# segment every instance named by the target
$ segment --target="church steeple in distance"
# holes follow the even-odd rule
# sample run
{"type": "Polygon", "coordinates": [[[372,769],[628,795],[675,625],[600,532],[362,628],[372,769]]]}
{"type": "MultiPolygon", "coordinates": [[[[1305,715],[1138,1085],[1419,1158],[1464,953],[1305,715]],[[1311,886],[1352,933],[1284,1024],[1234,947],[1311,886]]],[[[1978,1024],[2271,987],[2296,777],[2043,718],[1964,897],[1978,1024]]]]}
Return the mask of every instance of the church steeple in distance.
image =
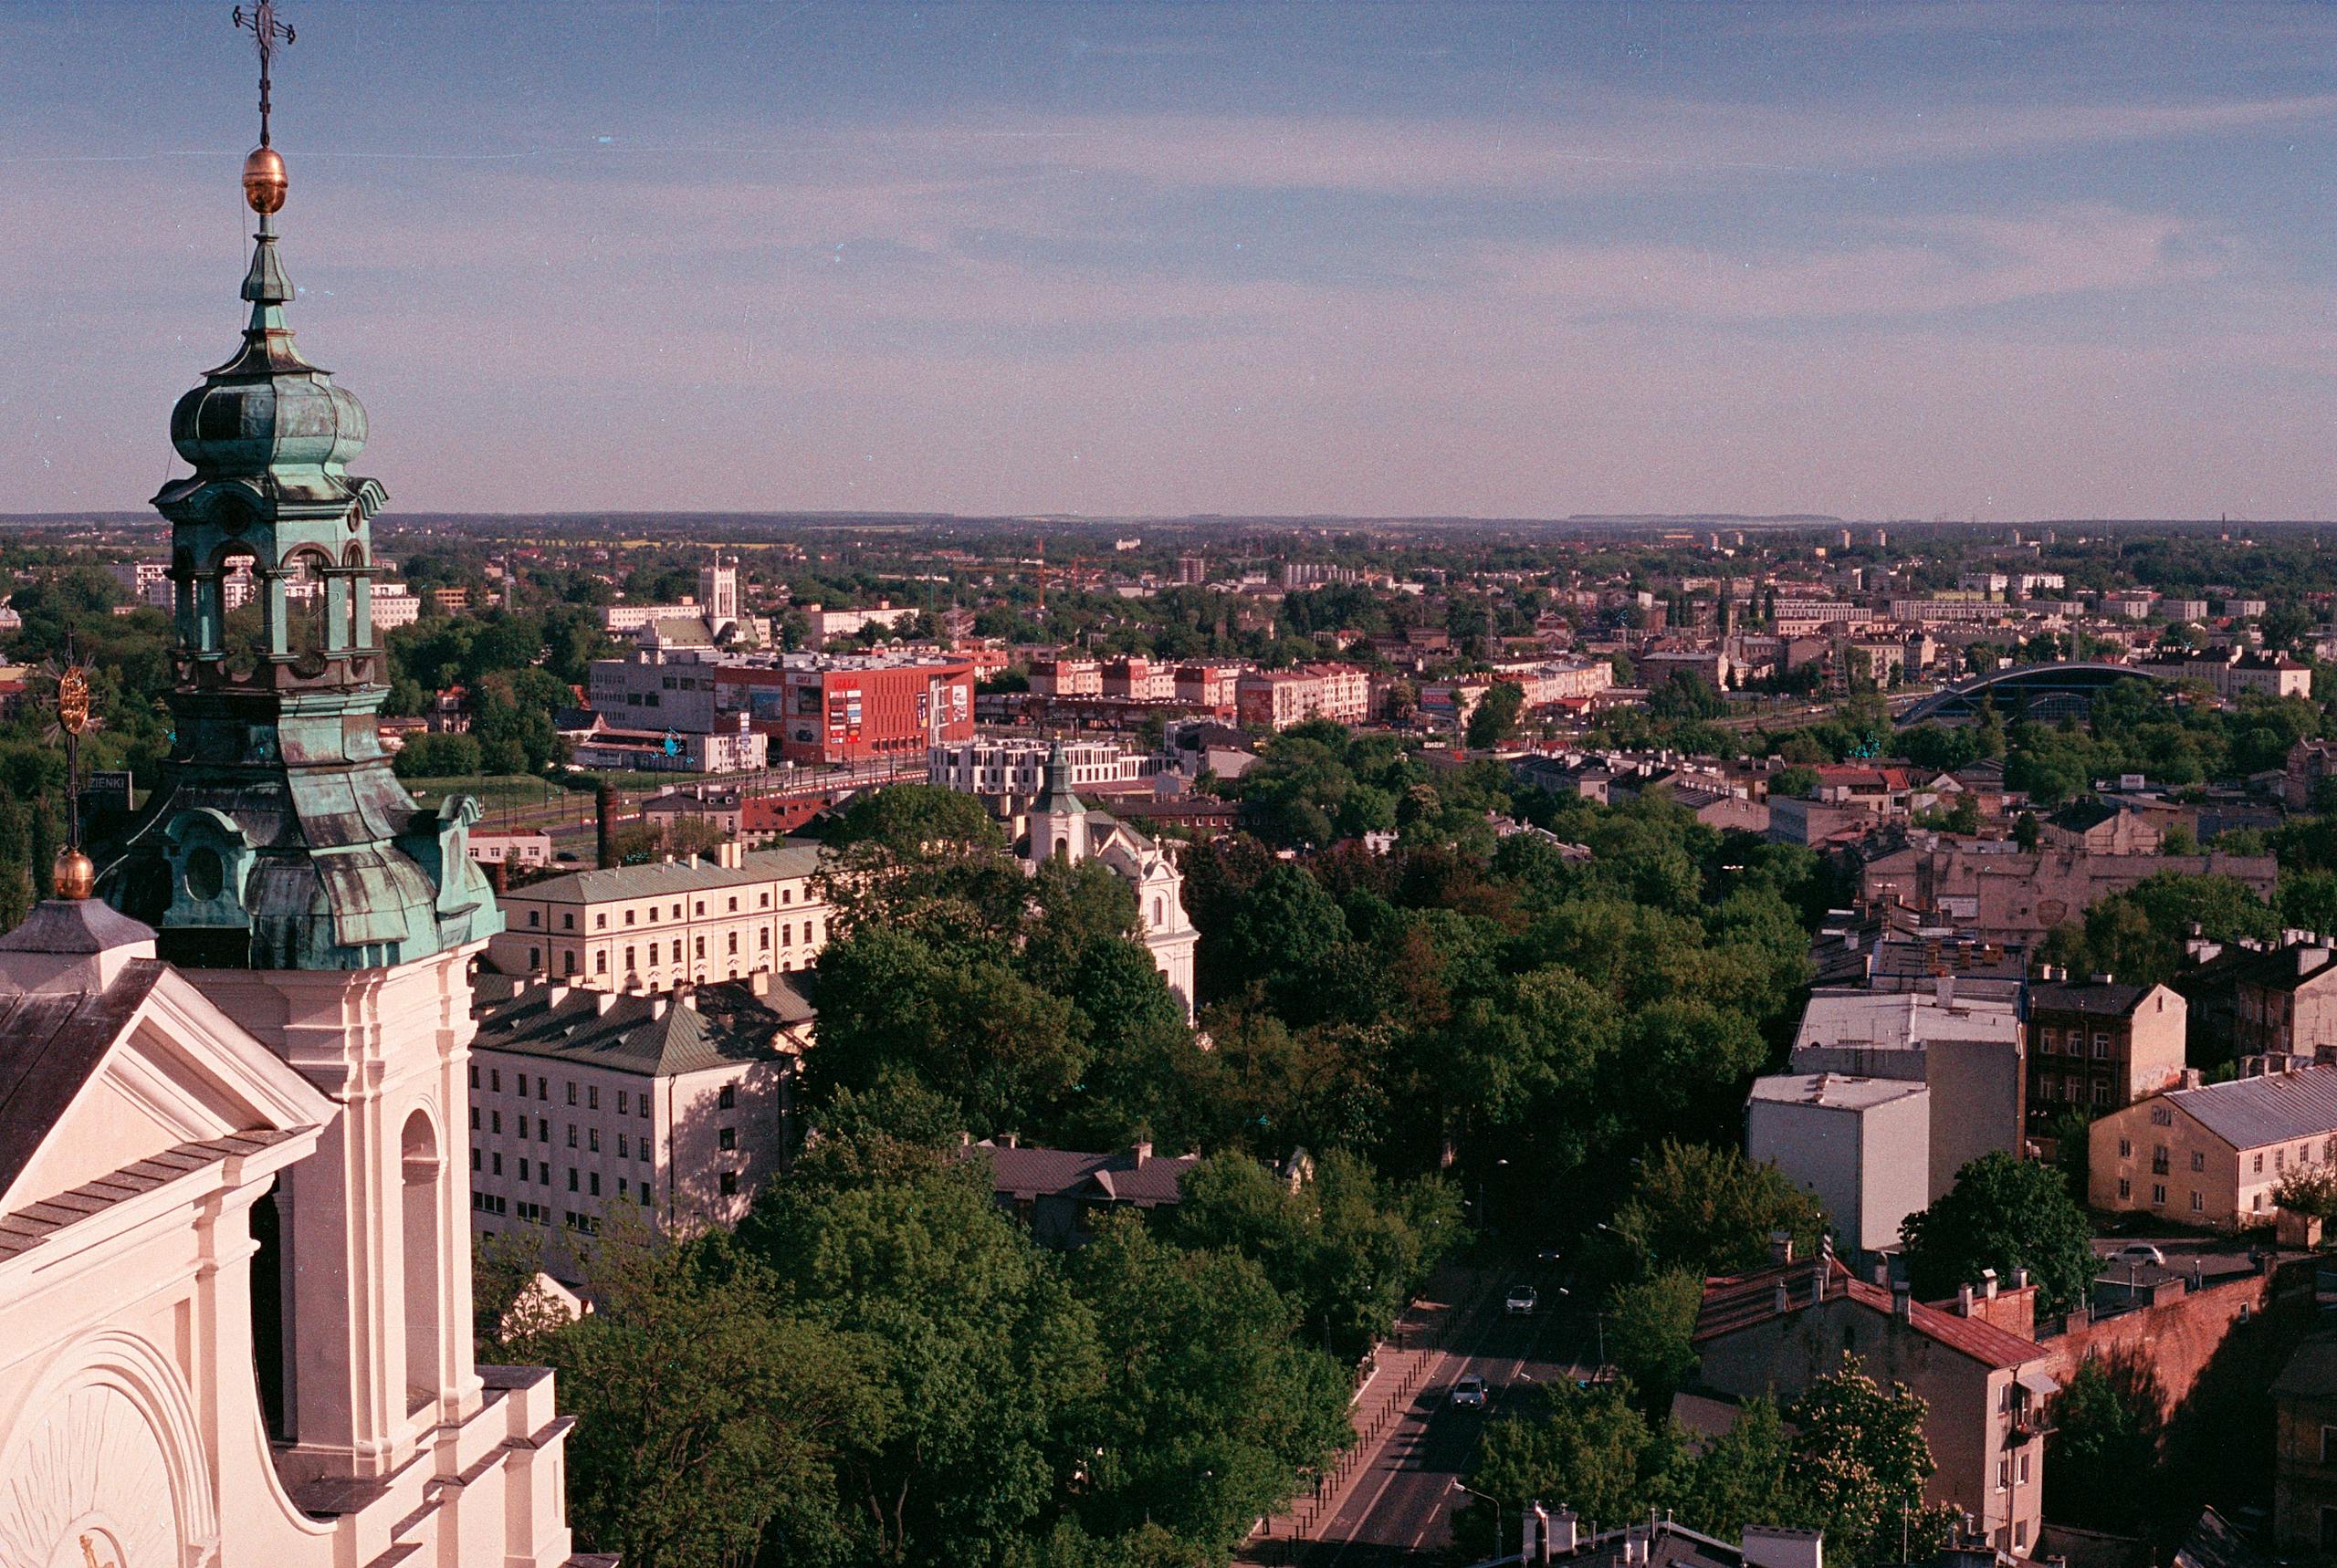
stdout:
{"type": "Polygon", "coordinates": [[[161,956],[193,967],[358,968],[398,963],[486,938],[500,923],[486,878],[468,860],[466,832],[479,809],[465,797],[420,811],[394,776],[377,733],[387,669],[371,617],[372,518],[388,497],[379,482],[349,473],[368,435],[363,406],[296,348],[287,311],[297,296],[279,255],[276,223],[290,191],[287,162],[272,144],[272,63],[295,33],[264,0],[235,16],[259,45],[261,139],[242,167],[243,193],[258,224],[239,296],[250,307],[239,348],[180,400],[171,414],[170,439],[194,473],[165,483],[152,503],[171,526],[175,631],[173,750],[147,810],[102,864],[102,891],[116,906],[158,928],[161,956]]]}

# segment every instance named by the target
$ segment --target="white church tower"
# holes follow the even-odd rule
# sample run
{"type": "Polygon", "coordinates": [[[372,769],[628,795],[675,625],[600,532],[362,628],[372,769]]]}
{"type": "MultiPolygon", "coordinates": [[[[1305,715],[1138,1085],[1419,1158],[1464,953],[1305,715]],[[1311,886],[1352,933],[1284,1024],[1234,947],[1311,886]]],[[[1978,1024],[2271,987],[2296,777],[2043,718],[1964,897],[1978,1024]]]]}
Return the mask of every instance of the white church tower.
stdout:
{"type": "Polygon", "coordinates": [[[237,15],[262,40],[263,136],[243,175],[259,230],[241,294],[250,310],[240,347],[173,411],[172,440],[194,473],[165,484],[154,503],[171,525],[177,640],[173,751],[145,812],[92,863],[76,851],[59,862],[58,892],[0,945],[0,1564],[105,1564],[107,1568],[351,1568],[396,1563],[548,1568],[573,1560],[561,1490],[565,1435],[548,1372],[473,1364],[466,1119],[471,962],[500,924],[493,895],[466,852],[472,801],[419,809],[395,779],[376,732],[387,672],[371,622],[371,517],[387,497],[380,484],[348,473],[367,435],[363,408],[294,347],[274,225],[288,183],[266,130],[267,51],[291,37],[265,3],[237,15]],[[248,569],[265,617],[258,656],[241,657],[225,637],[225,579],[248,569]]]}

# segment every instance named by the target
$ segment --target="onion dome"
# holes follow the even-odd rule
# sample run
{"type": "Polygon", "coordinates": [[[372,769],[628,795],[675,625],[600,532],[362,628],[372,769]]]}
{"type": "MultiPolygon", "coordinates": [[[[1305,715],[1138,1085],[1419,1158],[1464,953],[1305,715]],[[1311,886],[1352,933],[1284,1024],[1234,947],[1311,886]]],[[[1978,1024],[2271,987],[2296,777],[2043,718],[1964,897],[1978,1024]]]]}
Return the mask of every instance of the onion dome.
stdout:
{"type": "Polygon", "coordinates": [[[316,479],[340,478],[345,465],[362,451],[367,435],[366,413],[355,395],[332,384],[328,371],[307,361],[299,352],[284,313],[296,293],[278,257],[273,219],[287,190],[283,161],[272,149],[261,148],[246,162],[244,180],[247,201],[260,215],[252,260],[239,294],[253,306],[241,349],[229,361],[205,372],[204,384],[182,396],[171,416],[172,443],[202,478],[254,477],[271,473],[295,489],[329,486],[302,484],[303,471],[312,471],[316,479]]]}

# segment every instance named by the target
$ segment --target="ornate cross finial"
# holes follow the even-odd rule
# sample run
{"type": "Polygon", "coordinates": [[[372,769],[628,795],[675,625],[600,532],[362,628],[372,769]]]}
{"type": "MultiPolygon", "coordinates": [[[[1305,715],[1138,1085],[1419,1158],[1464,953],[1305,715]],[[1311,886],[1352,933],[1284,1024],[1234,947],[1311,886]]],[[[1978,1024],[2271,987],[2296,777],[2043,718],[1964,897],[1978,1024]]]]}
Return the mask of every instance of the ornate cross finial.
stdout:
{"type": "Polygon", "coordinates": [[[62,740],[66,756],[67,840],[55,865],[52,883],[59,897],[83,900],[92,895],[95,870],[80,845],[79,795],[79,741],[97,723],[91,708],[90,667],[79,658],[74,639],[68,635],[61,664],[55,664],[55,736],[62,740]]]}
{"type": "Polygon", "coordinates": [[[274,55],[278,44],[288,46],[297,40],[294,27],[278,19],[274,0],[258,0],[247,9],[240,5],[233,12],[234,26],[255,35],[259,61],[260,147],[270,146],[271,70],[274,55]]]}

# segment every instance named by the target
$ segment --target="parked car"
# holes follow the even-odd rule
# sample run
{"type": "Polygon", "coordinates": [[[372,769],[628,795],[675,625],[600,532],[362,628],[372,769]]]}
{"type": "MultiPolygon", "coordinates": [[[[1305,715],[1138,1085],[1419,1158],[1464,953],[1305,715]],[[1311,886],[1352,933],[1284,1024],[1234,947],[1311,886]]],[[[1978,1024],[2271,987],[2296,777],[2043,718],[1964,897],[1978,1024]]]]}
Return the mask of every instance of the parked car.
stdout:
{"type": "Polygon", "coordinates": [[[1510,1288],[1505,1298],[1505,1311],[1508,1315],[1533,1315],[1538,1304],[1538,1291],[1530,1285],[1518,1284],[1510,1288]]]}
{"type": "Polygon", "coordinates": [[[1467,1375],[1458,1379],[1452,1386],[1449,1401],[1455,1407],[1483,1409],[1487,1402],[1487,1387],[1483,1377],[1474,1375],[1467,1375]]]}
{"type": "Polygon", "coordinates": [[[2149,1243],[2137,1241],[2125,1244],[2111,1256],[2114,1261],[2130,1265],[2147,1265],[2165,1267],[2165,1258],[2161,1249],[2149,1243]]]}

